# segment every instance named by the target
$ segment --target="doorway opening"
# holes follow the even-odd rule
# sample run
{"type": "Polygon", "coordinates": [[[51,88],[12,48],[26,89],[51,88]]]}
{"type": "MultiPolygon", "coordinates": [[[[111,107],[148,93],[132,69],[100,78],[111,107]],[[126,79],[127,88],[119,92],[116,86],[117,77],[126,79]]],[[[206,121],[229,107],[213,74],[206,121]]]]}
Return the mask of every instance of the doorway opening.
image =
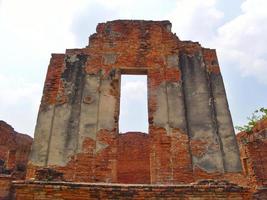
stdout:
{"type": "Polygon", "coordinates": [[[119,128],[119,133],[134,132],[139,132],[148,133],[148,108],[147,101],[148,103],[147,92],[147,75],[121,75],[121,90],[120,105],[119,128]]]}
{"type": "Polygon", "coordinates": [[[150,184],[150,144],[148,132],[148,110],[147,79],[147,75],[121,75],[121,90],[120,105],[119,128],[119,132],[124,134],[119,134],[118,141],[117,173],[118,183],[128,183],[150,184]]]}

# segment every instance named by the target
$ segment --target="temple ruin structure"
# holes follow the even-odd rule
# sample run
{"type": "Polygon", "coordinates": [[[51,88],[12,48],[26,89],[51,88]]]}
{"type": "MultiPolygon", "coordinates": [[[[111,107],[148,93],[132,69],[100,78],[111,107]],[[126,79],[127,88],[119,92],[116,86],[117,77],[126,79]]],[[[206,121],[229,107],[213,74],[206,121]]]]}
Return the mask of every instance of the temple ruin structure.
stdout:
{"type": "MultiPolygon", "coordinates": [[[[142,74],[147,75],[148,83],[148,113],[149,129],[146,152],[148,156],[144,157],[149,170],[135,169],[140,173],[148,173],[140,183],[187,183],[206,175],[217,173],[224,174],[241,172],[240,158],[224,87],[215,50],[201,47],[199,43],[187,41],[180,41],[178,37],[171,32],[171,24],[167,21],[156,22],[148,21],[118,21],[98,24],[97,33],[90,36],[89,45],[83,49],[67,49],[65,54],[53,54],[49,65],[36,127],[35,136],[30,163],[31,167],[53,167],[63,172],[67,180],[93,182],[132,182],[119,177],[131,178],[126,176],[120,176],[120,165],[126,165],[118,160],[118,153],[126,153],[119,150],[118,142],[120,137],[118,130],[118,126],[120,98],[120,79],[122,74],[142,74]]],[[[140,148],[137,144],[131,148],[140,148]]],[[[132,169],[140,165],[132,165],[132,169]]]]}
{"type": "Polygon", "coordinates": [[[43,199],[60,196],[64,199],[173,199],[190,199],[197,197],[201,199],[251,199],[246,175],[244,175],[238,146],[229,109],[223,81],[215,49],[202,48],[198,42],[182,41],[171,31],[171,23],[167,21],[117,20],[98,24],[96,32],[90,36],[88,46],[80,49],[67,49],[64,54],[52,54],[44,86],[27,173],[27,181],[15,182],[17,199],[34,199],[42,190],[43,199]],[[148,107],[148,116],[149,130],[147,134],[135,132],[119,133],[121,78],[123,74],[147,75],[148,107]],[[39,177],[46,177],[46,183],[39,177]]]}

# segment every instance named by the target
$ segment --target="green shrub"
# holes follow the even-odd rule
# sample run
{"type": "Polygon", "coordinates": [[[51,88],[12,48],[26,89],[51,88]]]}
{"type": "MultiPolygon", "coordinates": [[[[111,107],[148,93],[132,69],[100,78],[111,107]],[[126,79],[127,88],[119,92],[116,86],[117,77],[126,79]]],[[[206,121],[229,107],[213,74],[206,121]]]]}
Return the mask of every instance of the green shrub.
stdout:
{"type": "Polygon", "coordinates": [[[267,117],[267,109],[265,108],[260,108],[259,110],[255,110],[252,114],[251,117],[246,118],[248,119],[248,123],[242,126],[235,126],[235,128],[239,131],[244,131],[248,133],[252,133],[252,129],[254,128],[256,124],[259,120],[266,119],[267,117]]]}

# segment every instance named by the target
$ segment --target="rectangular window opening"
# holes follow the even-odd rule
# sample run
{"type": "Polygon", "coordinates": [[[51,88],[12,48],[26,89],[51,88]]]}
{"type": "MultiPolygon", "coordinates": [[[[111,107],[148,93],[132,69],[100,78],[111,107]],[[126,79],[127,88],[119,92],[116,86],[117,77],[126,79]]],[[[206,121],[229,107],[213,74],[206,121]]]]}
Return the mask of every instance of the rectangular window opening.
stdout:
{"type": "Polygon", "coordinates": [[[147,104],[148,100],[147,91],[147,75],[121,75],[121,88],[120,105],[119,128],[119,133],[135,132],[139,132],[148,133],[148,108],[147,104]]]}

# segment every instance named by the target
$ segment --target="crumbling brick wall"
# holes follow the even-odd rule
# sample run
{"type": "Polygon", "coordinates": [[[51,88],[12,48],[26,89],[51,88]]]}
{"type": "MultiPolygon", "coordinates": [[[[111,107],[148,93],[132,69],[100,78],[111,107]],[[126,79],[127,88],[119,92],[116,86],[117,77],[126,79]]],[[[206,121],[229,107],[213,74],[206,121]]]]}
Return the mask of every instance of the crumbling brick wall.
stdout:
{"type": "Polygon", "coordinates": [[[39,168],[49,167],[63,172],[65,180],[74,181],[97,182],[119,182],[120,178],[120,156],[120,139],[118,127],[120,98],[120,84],[121,74],[146,74],[148,79],[148,111],[149,131],[150,183],[189,183],[202,178],[223,178],[232,179],[236,182],[242,179],[240,158],[223,83],[215,50],[203,48],[199,43],[188,41],[181,41],[171,30],[171,23],[166,21],[117,20],[97,25],[96,34],[90,35],[88,47],[80,49],[67,49],[65,54],[52,54],[46,77],[41,105],[39,111],[31,157],[28,167],[28,178],[34,177],[34,171],[39,168]]]}
{"type": "Polygon", "coordinates": [[[11,192],[12,178],[10,175],[2,174],[0,174],[0,199],[3,200],[10,200],[11,196],[11,192]]]}
{"type": "Polygon", "coordinates": [[[237,135],[241,157],[242,162],[243,170],[248,180],[251,187],[255,189],[259,189],[267,186],[267,119],[262,119],[264,120],[259,121],[254,128],[252,133],[241,132],[237,135]]]}
{"type": "Polygon", "coordinates": [[[0,173],[7,173],[11,174],[15,178],[22,178],[25,176],[26,168],[31,147],[32,142],[32,138],[30,136],[16,132],[10,125],[3,121],[0,121],[0,158],[1,160],[0,173]]]}

